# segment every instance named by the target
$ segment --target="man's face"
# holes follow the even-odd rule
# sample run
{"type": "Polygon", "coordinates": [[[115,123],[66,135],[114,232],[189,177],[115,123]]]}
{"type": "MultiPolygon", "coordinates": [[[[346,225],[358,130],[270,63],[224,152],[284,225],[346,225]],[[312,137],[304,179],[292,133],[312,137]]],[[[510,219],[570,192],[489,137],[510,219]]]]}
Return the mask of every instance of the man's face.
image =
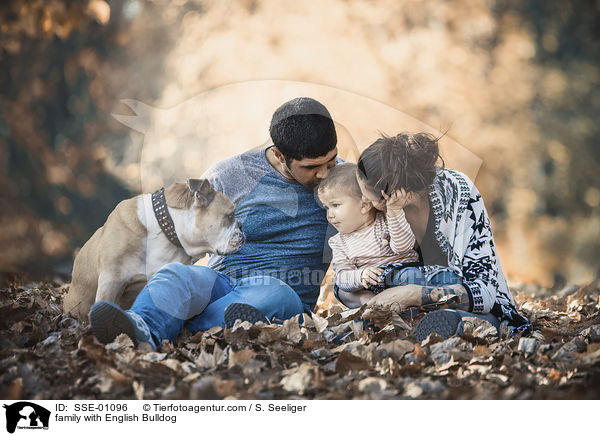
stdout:
{"type": "Polygon", "coordinates": [[[291,160],[289,165],[284,164],[289,176],[291,177],[311,191],[324,179],[327,174],[328,170],[335,166],[337,154],[337,148],[335,148],[324,156],[315,158],[306,158],[299,160],[291,160]]]}

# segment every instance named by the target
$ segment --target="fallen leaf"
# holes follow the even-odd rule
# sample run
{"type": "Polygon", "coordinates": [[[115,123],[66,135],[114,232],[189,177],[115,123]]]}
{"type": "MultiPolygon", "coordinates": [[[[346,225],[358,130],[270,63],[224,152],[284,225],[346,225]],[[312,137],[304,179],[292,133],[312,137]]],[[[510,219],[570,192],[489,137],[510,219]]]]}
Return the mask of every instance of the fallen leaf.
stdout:
{"type": "Polygon", "coordinates": [[[293,343],[298,343],[301,341],[302,337],[299,322],[298,323],[299,315],[295,316],[295,317],[285,320],[283,324],[283,328],[281,329],[281,333],[285,339],[293,343]]]}
{"type": "Polygon", "coordinates": [[[600,361],[600,349],[596,349],[595,351],[586,353],[583,354],[581,359],[584,364],[589,365],[597,365],[600,361]]]}
{"type": "Polygon", "coordinates": [[[152,352],[150,353],[146,353],[141,355],[138,359],[151,362],[159,362],[163,360],[167,357],[167,353],[164,353],[152,352]]]}
{"type": "Polygon", "coordinates": [[[107,375],[108,375],[112,378],[115,383],[126,384],[132,383],[131,382],[131,378],[124,375],[114,368],[110,367],[107,367],[106,370],[107,375]]]}
{"type": "Polygon", "coordinates": [[[257,343],[264,345],[268,345],[274,343],[278,343],[282,334],[281,332],[282,328],[278,325],[268,325],[261,328],[260,332],[257,338],[257,343]]]}
{"type": "Polygon", "coordinates": [[[536,339],[533,338],[521,337],[519,341],[518,347],[518,351],[519,351],[523,352],[526,356],[530,355],[534,353],[537,347],[537,343],[536,339]]]}
{"type": "Polygon", "coordinates": [[[214,390],[220,398],[224,398],[232,395],[236,392],[237,388],[236,382],[233,380],[223,380],[221,381],[216,381],[214,385],[214,390]]]}
{"type": "Polygon", "coordinates": [[[436,373],[440,374],[439,373],[447,371],[449,369],[457,366],[460,365],[460,362],[455,361],[452,356],[451,356],[450,360],[445,363],[438,366],[436,366],[436,373]]]}
{"type": "Polygon", "coordinates": [[[229,346],[228,346],[224,349],[222,349],[216,344],[213,351],[214,365],[215,366],[217,366],[226,361],[228,357],[229,346]]]}
{"type": "Polygon", "coordinates": [[[296,392],[301,395],[308,389],[315,376],[315,367],[307,363],[304,363],[298,367],[284,371],[284,376],[281,381],[281,386],[287,391],[296,392]]]}
{"type": "Polygon", "coordinates": [[[509,384],[509,377],[503,374],[491,373],[486,375],[486,380],[492,381],[500,385],[501,386],[508,386],[509,384]]]}
{"type": "Polygon", "coordinates": [[[143,400],[144,398],[144,394],[145,390],[144,385],[142,382],[138,382],[137,380],[134,380],[132,384],[133,389],[135,397],[138,400],[143,400]]]}
{"type": "Polygon", "coordinates": [[[422,360],[422,361],[426,359],[426,354],[423,349],[419,344],[415,344],[413,353],[418,359],[422,360]]]}
{"type": "Polygon", "coordinates": [[[210,354],[202,350],[200,354],[195,360],[194,362],[198,367],[207,369],[212,368],[215,366],[215,360],[212,354],[210,354]]]}
{"type": "Polygon", "coordinates": [[[241,350],[237,352],[231,351],[229,353],[229,360],[228,364],[229,368],[231,368],[237,365],[241,367],[245,366],[255,355],[254,351],[247,349],[241,350]]]}
{"type": "Polygon", "coordinates": [[[345,320],[355,319],[361,315],[363,310],[363,307],[359,307],[359,308],[344,310],[340,312],[341,317],[344,321],[345,320]]]}
{"type": "Polygon", "coordinates": [[[401,315],[395,312],[393,312],[391,317],[394,327],[399,330],[410,331],[412,328],[404,319],[401,315]]]}
{"type": "Polygon", "coordinates": [[[488,346],[482,345],[476,345],[473,350],[473,354],[477,356],[485,357],[490,355],[491,352],[488,346]]]}
{"type": "Polygon", "coordinates": [[[581,331],[580,334],[584,337],[588,339],[592,342],[600,342],[600,324],[596,324],[589,327],[581,331]]]}
{"type": "Polygon", "coordinates": [[[320,317],[314,313],[311,313],[311,317],[313,321],[316,331],[320,334],[323,332],[328,325],[328,321],[325,319],[320,317]]]}
{"type": "Polygon", "coordinates": [[[552,369],[546,376],[549,380],[550,379],[553,383],[558,384],[563,376],[563,373],[560,371],[556,369],[552,369]]]}
{"type": "Polygon", "coordinates": [[[244,365],[242,369],[245,376],[252,377],[256,377],[262,370],[267,365],[264,361],[256,359],[251,359],[244,365]]]}
{"type": "Polygon", "coordinates": [[[165,366],[169,368],[174,371],[174,372],[180,376],[181,376],[185,373],[182,368],[182,364],[178,360],[170,358],[171,359],[166,359],[160,362],[160,364],[165,366]]]}
{"type": "Polygon", "coordinates": [[[350,325],[351,328],[355,338],[358,339],[362,337],[364,332],[363,322],[361,321],[353,321],[350,325]]]}
{"type": "Polygon", "coordinates": [[[397,361],[401,360],[404,356],[404,355],[413,351],[415,346],[412,342],[405,340],[398,339],[397,340],[382,344],[376,349],[380,350],[385,351],[385,354],[393,358],[397,361]]]}
{"type": "Polygon", "coordinates": [[[356,356],[346,351],[342,351],[339,356],[336,362],[335,371],[338,373],[346,373],[352,371],[358,371],[371,368],[367,361],[364,359],[356,356]]]}
{"type": "Polygon", "coordinates": [[[368,377],[361,380],[358,384],[358,389],[360,393],[368,394],[371,399],[378,399],[382,397],[384,392],[388,387],[388,383],[385,379],[378,377],[368,377]]]}
{"type": "Polygon", "coordinates": [[[216,400],[228,395],[230,393],[235,391],[235,383],[231,386],[219,386],[219,391],[225,394],[220,396],[217,392],[217,385],[219,382],[218,378],[214,376],[204,376],[194,382],[190,388],[190,400],[216,400]]]}
{"type": "Polygon", "coordinates": [[[362,344],[360,341],[351,341],[353,342],[348,342],[338,346],[330,350],[334,353],[340,353],[344,351],[350,352],[362,344]]]}

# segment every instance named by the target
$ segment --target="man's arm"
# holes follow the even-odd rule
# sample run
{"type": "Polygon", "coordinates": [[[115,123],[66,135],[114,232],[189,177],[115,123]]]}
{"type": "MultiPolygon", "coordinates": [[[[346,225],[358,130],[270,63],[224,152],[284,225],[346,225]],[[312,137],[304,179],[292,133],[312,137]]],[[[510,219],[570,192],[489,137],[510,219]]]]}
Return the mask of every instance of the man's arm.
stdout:
{"type": "Polygon", "coordinates": [[[219,168],[218,164],[214,164],[204,172],[201,176],[201,178],[206,179],[213,185],[214,189],[218,191],[223,192],[224,188],[222,183],[222,179],[219,168]]]}

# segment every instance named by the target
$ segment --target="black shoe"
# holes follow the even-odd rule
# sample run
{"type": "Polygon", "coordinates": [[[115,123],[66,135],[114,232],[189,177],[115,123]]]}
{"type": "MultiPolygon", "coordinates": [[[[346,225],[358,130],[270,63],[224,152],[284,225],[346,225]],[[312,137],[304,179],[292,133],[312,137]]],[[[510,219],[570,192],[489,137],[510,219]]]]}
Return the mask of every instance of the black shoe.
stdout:
{"type": "Polygon", "coordinates": [[[89,315],[92,334],[102,343],[106,344],[111,342],[120,334],[124,333],[131,339],[136,346],[142,342],[148,342],[156,351],[156,345],[151,335],[147,324],[142,320],[140,316],[132,312],[126,312],[117,305],[108,301],[101,301],[94,304],[91,309],[89,315]]]}
{"type": "Polygon", "coordinates": [[[461,315],[454,310],[443,309],[445,310],[437,310],[427,313],[420,321],[417,325],[413,333],[413,334],[418,341],[422,341],[428,337],[431,333],[436,333],[447,339],[455,335],[462,335],[464,328],[464,324],[461,315]]]}
{"type": "Polygon", "coordinates": [[[227,328],[232,328],[234,325],[236,320],[239,319],[243,321],[247,321],[253,324],[257,322],[263,322],[269,325],[269,321],[259,310],[252,306],[244,303],[233,303],[228,305],[224,312],[225,323],[227,328]]]}

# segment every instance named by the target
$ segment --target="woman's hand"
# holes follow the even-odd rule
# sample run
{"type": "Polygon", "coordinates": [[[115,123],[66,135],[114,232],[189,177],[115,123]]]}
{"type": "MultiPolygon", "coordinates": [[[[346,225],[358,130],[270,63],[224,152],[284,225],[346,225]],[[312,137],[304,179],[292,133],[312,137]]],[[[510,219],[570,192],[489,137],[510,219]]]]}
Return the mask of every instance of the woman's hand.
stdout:
{"type": "Polygon", "coordinates": [[[361,283],[364,288],[367,289],[369,288],[369,285],[377,285],[380,281],[380,276],[383,272],[383,269],[377,267],[369,266],[364,268],[361,274],[361,283]]]}
{"type": "Polygon", "coordinates": [[[386,213],[391,216],[395,216],[399,214],[409,202],[412,198],[412,193],[405,191],[402,187],[402,189],[393,191],[389,196],[382,190],[381,192],[382,196],[386,203],[386,213]]]}
{"type": "Polygon", "coordinates": [[[398,286],[386,289],[368,301],[367,306],[380,306],[389,307],[396,311],[403,311],[411,307],[420,307],[422,302],[421,293],[422,286],[418,285],[406,285],[402,286],[398,286]]]}
{"type": "Polygon", "coordinates": [[[368,306],[385,306],[397,311],[403,311],[409,308],[418,308],[427,311],[444,308],[451,308],[469,311],[469,295],[463,285],[459,284],[436,287],[432,286],[410,285],[398,286],[386,289],[372,298],[367,303],[368,306]]]}

